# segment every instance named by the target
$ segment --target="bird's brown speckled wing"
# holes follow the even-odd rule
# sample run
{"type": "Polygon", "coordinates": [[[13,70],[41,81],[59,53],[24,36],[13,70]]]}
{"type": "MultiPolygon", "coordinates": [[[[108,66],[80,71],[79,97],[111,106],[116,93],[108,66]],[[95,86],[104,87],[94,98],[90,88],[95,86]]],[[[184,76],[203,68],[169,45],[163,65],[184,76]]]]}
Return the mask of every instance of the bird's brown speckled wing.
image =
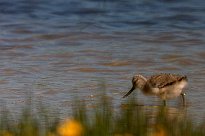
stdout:
{"type": "Polygon", "coordinates": [[[174,74],[158,74],[160,75],[155,75],[151,76],[148,80],[148,82],[152,87],[157,88],[162,88],[166,86],[171,85],[179,81],[183,80],[187,80],[187,78],[188,77],[174,74]]]}

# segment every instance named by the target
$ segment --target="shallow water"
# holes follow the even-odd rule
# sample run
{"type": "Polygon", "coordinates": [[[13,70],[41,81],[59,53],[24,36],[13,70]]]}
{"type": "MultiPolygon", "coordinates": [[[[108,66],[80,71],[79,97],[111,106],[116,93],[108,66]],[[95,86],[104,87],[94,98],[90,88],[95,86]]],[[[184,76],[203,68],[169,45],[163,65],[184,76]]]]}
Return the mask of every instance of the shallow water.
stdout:
{"type": "MultiPolygon", "coordinates": [[[[24,0],[15,0],[11,1],[0,1],[0,95],[0,100],[16,113],[25,102],[25,98],[30,93],[36,102],[41,101],[47,104],[58,107],[62,113],[70,109],[73,103],[73,99],[77,94],[80,99],[85,100],[90,104],[99,94],[99,84],[103,82],[109,95],[117,106],[123,101],[121,97],[130,89],[132,76],[137,73],[147,76],[157,73],[165,72],[183,74],[187,75],[189,80],[189,87],[187,91],[187,101],[188,105],[187,110],[190,114],[196,117],[203,118],[205,111],[204,107],[205,101],[205,88],[204,84],[205,78],[205,7],[205,2],[202,0],[195,1],[193,0],[183,1],[156,0],[152,1],[142,0],[134,1],[130,0],[126,1],[88,0],[64,0],[52,1],[44,0],[40,1],[24,0]]],[[[145,105],[160,105],[161,101],[155,97],[144,97],[141,93],[136,91],[138,100],[145,105]]],[[[176,106],[179,99],[169,101],[169,105],[176,106]]]]}

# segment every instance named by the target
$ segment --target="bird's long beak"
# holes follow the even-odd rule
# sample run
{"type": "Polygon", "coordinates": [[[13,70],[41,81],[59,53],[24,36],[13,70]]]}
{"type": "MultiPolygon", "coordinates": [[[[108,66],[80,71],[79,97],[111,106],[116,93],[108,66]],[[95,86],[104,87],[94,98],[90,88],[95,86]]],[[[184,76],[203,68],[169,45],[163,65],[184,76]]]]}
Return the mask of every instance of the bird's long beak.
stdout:
{"type": "Polygon", "coordinates": [[[126,93],[123,97],[124,98],[131,94],[135,88],[134,85],[133,86],[130,91],[126,93]]]}

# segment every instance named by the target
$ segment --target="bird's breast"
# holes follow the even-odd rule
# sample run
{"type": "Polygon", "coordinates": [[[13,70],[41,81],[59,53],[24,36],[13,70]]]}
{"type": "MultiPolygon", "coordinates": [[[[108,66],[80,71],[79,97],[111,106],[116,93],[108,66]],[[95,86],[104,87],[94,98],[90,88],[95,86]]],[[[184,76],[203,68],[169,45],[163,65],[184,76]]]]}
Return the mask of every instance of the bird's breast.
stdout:
{"type": "Polygon", "coordinates": [[[142,94],[149,95],[158,95],[160,91],[159,88],[156,88],[152,87],[148,84],[146,84],[142,91],[144,93],[142,94]]]}

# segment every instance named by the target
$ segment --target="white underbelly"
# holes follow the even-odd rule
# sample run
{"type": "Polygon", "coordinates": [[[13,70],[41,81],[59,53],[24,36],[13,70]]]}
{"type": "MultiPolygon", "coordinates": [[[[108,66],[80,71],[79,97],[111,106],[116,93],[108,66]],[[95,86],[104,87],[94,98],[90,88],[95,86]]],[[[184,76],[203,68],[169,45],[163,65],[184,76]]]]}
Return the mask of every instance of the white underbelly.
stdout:
{"type": "Polygon", "coordinates": [[[162,99],[169,99],[174,98],[179,96],[187,85],[187,82],[186,81],[182,81],[178,83],[177,83],[173,85],[172,85],[159,89],[159,91],[157,95],[158,96],[162,99]]]}

